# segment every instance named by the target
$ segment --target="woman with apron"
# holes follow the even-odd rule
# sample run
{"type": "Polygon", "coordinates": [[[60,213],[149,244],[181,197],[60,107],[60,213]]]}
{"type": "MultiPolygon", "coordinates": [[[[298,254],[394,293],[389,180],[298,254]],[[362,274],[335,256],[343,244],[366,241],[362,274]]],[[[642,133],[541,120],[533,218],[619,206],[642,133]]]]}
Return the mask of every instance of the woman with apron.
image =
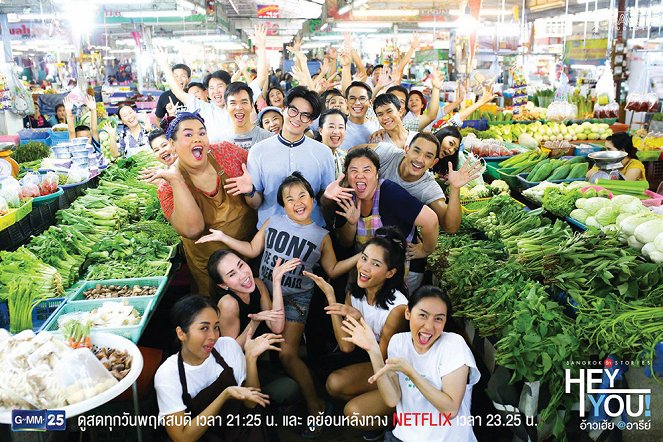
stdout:
{"type": "Polygon", "coordinates": [[[284,341],[280,335],[266,334],[254,339],[249,335],[245,346],[246,356],[234,339],[227,337],[220,338],[219,309],[206,297],[191,295],[181,299],[172,307],[171,314],[181,348],[177,354],[171,356],[160,366],[155,375],[155,384],[160,418],[169,437],[174,441],[187,440],[259,442],[267,440],[265,422],[260,408],[253,408],[257,405],[264,407],[269,404],[268,396],[261,393],[257,369],[257,358],[267,350],[280,350],[274,345],[284,341]]]}
{"type": "Polygon", "coordinates": [[[148,131],[139,120],[138,115],[132,107],[127,105],[122,105],[118,111],[118,115],[123,126],[115,132],[110,130],[107,131],[110,137],[110,151],[113,158],[121,157],[128,158],[141,151],[150,151],[150,145],[148,139],[148,131]]]}
{"type": "Polygon", "coordinates": [[[217,241],[201,244],[195,244],[196,240],[210,229],[220,230],[235,238],[249,240],[253,237],[258,216],[246,203],[242,195],[234,196],[228,194],[224,187],[228,178],[242,175],[247,156],[246,151],[229,143],[222,143],[210,146],[203,119],[196,113],[182,112],[170,123],[166,135],[172,145],[172,150],[177,154],[178,160],[168,169],[149,169],[142,172],[142,179],[151,182],[161,179],[166,180],[159,185],[158,194],[164,215],[182,238],[186,259],[194,281],[192,292],[210,296],[214,293],[214,284],[207,272],[208,259],[214,251],[229,248],[222,242],[217,241]]]}
{"type": "Polygon", "coordinates": [[[370,148],[362,147],[351,150],[345,158],[345,175],[349,185],[356,191],[353,199],[342,200],[339,205],[336,234],[341,244],[345,246],[355,245],[358,249],[376,234],[377,229],[384,226],[396,227],[408,242],[406,269],[406,280],[409,291],[413,291],[422,283],[425,266],[425,258],[435,250],[439,231],[439,223],[435,212],[410,194],[399,185],[389,180],[380,180],[378,174],[380,163],[378,155],[370,148]],[[421,241],[417,236],[417,228],[420,229],[421,241]]]}

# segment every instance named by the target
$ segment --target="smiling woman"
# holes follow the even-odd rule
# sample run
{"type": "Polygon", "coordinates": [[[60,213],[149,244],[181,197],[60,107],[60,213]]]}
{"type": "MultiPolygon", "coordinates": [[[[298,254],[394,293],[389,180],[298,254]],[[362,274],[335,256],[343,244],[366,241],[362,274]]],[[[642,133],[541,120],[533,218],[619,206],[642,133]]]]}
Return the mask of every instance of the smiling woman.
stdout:
{"type": "Polygon", "coordinates": [[[207,263],[211,254],[218,249],[229,248],[224,242],[212,242],[204,244],[195,244],[196,240],[210,229],[223,230],[234,237],[245,240],[250,239],[255,231],[256,213],[249,208],[241,195],[234,196],[229,194],[225,188],[227,178],[241,176],[247,157],[246,151],[229,143],[209,144],[205,125],[201,117],[196,113],[181,112],[170,124],[166,132],[171,154],[175,154],[177,158],[167,169],[150,169],[143,172],[143,179],[150,182],[163,179],[159,186],[158,193],[164,215],[182,237],[186,258],[194,280],[194,292],[212,296],[214,289],[214,285],[207,272],[207,263]]]}

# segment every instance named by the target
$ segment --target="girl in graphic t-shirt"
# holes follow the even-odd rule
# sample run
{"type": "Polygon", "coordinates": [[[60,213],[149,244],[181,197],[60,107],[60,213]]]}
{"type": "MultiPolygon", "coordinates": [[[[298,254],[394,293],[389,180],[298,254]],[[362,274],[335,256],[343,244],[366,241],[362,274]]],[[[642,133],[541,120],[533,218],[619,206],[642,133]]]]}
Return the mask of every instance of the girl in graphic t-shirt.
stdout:
{"type": "MultiPolygon", "coordinates": [[[[263,225],[251,242],[237,240],[218,230],[211,230],[212,233],[201,238],[198,242],[221,241],[248,258],[254,258],[263,253],[260,269],[260,277],[273,294],[273,270],[279,258],[293,269],[282,276],[281,284],[286,320],[283,334],[285,341],[279,356],[287,372],[299,385],[306,402],[309,413],[314,416],[321,412],[331,413],[331,404],[327,404],[317,395],[310,372],[298,354],[299,346],[304,330],[310,304],[313,293],[314,283],[304,275],[304,270],[311,272],[318,261],[329,278],[336,278],[350,271],[356,265],[359,255],[337,262],[328,231],[317,225],[311,219],[314,197],[314,191],[308,182],[299,172],[295,172],[281,183],[277,195],[278,203],[284,207],[286,216],[273,215],[263,225]]],[[[318,427],[306,431],[306,437],[311,437],[320,432],[318,427]]]]}
{"type": "Polygon", "coordinates": [[[368,379],[369,384],[377,382],[379,393],[387,405],[396,406],[397,416],[413,416],[416,412],[421,419],[420,424],[409,426],[399,425],[384,438],[386,442],[405,441],[451,441],[455,442],[476,441],[469,419],[458,419],[459,416],[470,417],[472,386],[477,383],[480,377],[475,360],[466,342],[460,335],[444,331],[445,325],[451,318],[452,305],[447,294],[438,287],[424,286],[416,290],[409,300],[405,315],[410,322],[410,332],[395,334],[388,345],[388,358],[385,362],[371,327],[362,318],[359,322],[350,316],[342,323],[349,335],[348,340],[368,351],[375,374],[368,379]],[[431,426],[430,422],[445,422],[447,417],[452,425],[431,426]]]}
{"type": "MultiPolygon", "coordinates": [[[[407,326],[404,315],[407,303],[407,289],[404,278],[406,240],[396,228],[382,228],[377,230],[375,235],[362,248],[357,266],[357,282],[351,283],[344,304],[337,303],[333,287],[316,275],[306,275],[312,278],[325,294],[329,304],[325,309],[332,317],[334,332],[340,348],[344,352],[353,352],[356,344],[349,340],[350,335],[342,323],[342,319],[350,317],[365,322],[373,334],[381,355],[386,357],[388,344],[395,333],[406,330],[407,326]]],[[[335,371],[328,377],[326,384],[327,390],[331,396],[348,401],[344,410],[345,415],[349,417],[356,413],[365,416],[386,416],[393,407],[387,407],[381,398],[376,385],[368,383],[367,379],[374,373],[370,361],[348,366],[335,371]]]]}

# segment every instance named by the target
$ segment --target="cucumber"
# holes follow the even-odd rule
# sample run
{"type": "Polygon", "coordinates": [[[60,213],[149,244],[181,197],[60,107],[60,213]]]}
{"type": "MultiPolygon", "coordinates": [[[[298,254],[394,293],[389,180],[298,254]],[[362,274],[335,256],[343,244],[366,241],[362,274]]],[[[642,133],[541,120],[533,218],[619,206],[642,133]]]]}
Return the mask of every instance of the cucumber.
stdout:
{"type": "Polygon", "coordinates": [[[575,164],[582,163],[586,162],[586,158],[581,156],[574,156],[566,161],[566,164],[575,164]]]}
{"type": "Polygon", "coordinates": [[[565,164],[555,169],[548,179],[550,180],[548,181],[558,180],[562,180],[566,178],[569,173],[571,169],[571,165],[565,164]]]}

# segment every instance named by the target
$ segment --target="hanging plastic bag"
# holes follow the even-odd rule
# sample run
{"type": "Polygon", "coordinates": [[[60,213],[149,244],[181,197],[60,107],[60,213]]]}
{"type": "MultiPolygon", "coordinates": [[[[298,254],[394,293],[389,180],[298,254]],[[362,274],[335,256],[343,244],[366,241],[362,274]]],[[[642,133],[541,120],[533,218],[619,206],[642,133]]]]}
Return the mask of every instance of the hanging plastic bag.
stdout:
{"type": "Polygon", "coordinates": [[[646,95],[646,100],[648,103],[648,108],[647,112],[658,112],[659,108],[659,103],[658,96],[656,93],[652,92],[646,95]]]}
{"type": "Polygon", "coordinates": [[[14,65],[12,62],[9,77],[9,84],[11,87],[11,104],[10,111],[22,117],[35,114],[35,108],[31,93],[28,91],[18,77],[13,67],[14,65]]]}
{"type": "Polygon", "coordinates": [[[20,207],[20,197],[21,187],[19,181],[12,177],[8,177],[0,182],[0,196],[4,198],[8,204],[10,208],[16,208],[20,207]]]}
{"type": "Polygon", "coordinates": [[[32,198],[38,197],[41,195],[39,186],[40,182],[39,174],[32,172],[27,174],[26,174],[20,182],[21,184],[21,199],[32,198]]]}
{"type": "Polygon", "coordinates": [[[615,86],[612,71],[610,67],[609,63],[606,63],[604,70],[598,81],[596,85],[596,91],[597,103],[599,106],[603,106],[607,105],[615,100],[615,86]]]}
{"type": "Polygon", "coordinates": [[[568,102],[569,97],[570,93],[569,81],[568,77],[565,72],[560,75],[560,83],[555,93],[554,100],[556,102],[568,102]]]}

